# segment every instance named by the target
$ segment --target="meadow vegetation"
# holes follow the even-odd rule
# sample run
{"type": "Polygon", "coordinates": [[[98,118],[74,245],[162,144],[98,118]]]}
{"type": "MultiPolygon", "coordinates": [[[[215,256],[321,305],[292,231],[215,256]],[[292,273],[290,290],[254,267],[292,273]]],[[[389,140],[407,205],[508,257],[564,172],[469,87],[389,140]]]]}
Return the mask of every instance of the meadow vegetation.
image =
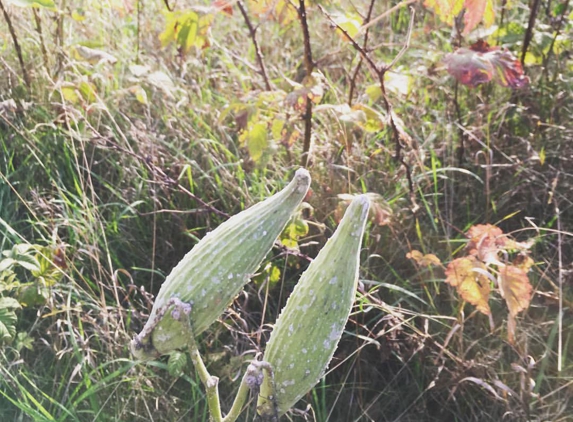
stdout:
{"type": "MultiPolygon", "coordinates": [[[[208,410],[201,383],[183,352],[142,364],[130,357],[129,342],[144,326],[163,279],[200,238],[235,214],[283,188],[302,164],[312,174],[311,192],[259,270],[223,317],[200,336],[200,346],[211,373],[219,377],[223,409],[228,409],[247,363],[263,350],[272,326],[299,276],[332,233],[353,195],[367,193],[373,202],[362,250],[359,290],[353,311],[326,377],[283,418],[294,421],[573,421],[573,106],[572,13],[569,1],[494,2],[493,22],[486,21],[465,34],[462,17],[443,16],[430,1],[234,1],[167,2],[143,0],[72,1],[68,0],[0,0],[0,395],[0,421],[208,421],[208,410]],[[481,39],[512,54],[507,75],[483,66],[465,73],[447,66],[459,56],[446,56],[481,39]],[[477,267],[477,299],[456,288],[452,269],[464,257],[477,267]],[[513,285],[521,293],[512,304],[513,289],[503,291],[503,273],[509,266],[522,268],[513,285]],[[522,63],[525,76],[515,74],[522,63]]],[[[241,420],[255,419],[253,401],[241,420]]]]}

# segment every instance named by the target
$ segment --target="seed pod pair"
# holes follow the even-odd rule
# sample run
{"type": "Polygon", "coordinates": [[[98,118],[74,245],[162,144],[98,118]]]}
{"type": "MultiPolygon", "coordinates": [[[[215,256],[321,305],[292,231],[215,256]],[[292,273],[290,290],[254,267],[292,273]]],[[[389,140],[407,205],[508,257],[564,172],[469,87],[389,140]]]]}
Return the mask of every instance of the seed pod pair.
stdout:
{"type": "Polygon", "coordinates": [[[291,215],[305,197],[309,187],[311,179],[307,170],[299,169],[290,183],[281,191],[262,202],[232,217],[202,239],[179,263],[168,276],[160,289],[149,318],[143,330],[131,343],[132,354],[139,359],[150,359],[188,345],[190,341],[187,327],[190,325],[194,335],[200,334],[221,315],[249,280],[271,248],[288,221],[291,215]],[[191,309],[179,306],[183,303],[191,305],[191,309]]]}
{"type": "Polygon", "coordinates": [[[369,199],[365,194],[354,198],[336,231],[304,273],[290,296],[277,321],[265,350],[264,360],[272,366],[274,374],[274,381],[266,377],[261,388],[257,406],[258,412],[265,421],[273,421],[288,410],[322,378],[340,339],[350,313],[355,296],[358,278],[360,248],[369,207],[369,199]]]}

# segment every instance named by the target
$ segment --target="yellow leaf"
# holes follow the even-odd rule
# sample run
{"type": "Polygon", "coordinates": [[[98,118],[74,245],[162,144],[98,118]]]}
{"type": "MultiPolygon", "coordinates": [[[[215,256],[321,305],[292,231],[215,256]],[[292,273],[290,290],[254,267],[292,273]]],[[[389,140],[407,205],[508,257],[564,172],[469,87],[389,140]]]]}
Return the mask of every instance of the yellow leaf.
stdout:
{"type": "Polygon", "coordinates": [[[296,19],[298,15],[295,6],[288,0],[249,0],[248,3],[250,9],[257,17],[269,19],[279,22],[282,25],[287,25],[296,19]]]}
{"type": "Polygon", "coordinates": [[[395,94],[400,95],[407,96],[410,91],[411,79],[408,75],[401,73],[390,72],[386,72],[384,80],[385,80],[385,86],[386,90],[395,94]]]}
{"type": "Polygon", "coordinates": [[[455,16],[456,16],[461,12],[464,5],[464,0],[426,0],[423,5],[429,8],[434,9],[435,12],[443,22],[451,26],[453,25],[455,16]]]}
{"type": "Polygon", "coordinates": [[[148,98],[146,92],[141,86],[137,85],[130,88],[130,92],[134,94],[138,102],[144,105],[148,105],[148,98]]]}
{"type": "Polygon", "coordinates": [[[477,260],[473,255],[468,257],[459,258],[449,263],[445,272],[446,276],[446,282],[455,287],[459,295],[466,301],[476,306],[479,311],[486,315],[490,315],[491,311],[488,304],[490,289],[489,278],[484,274],[487,270],[485,265],[477,260]]]}
{"type": "Polygon", "coordinates": [[[523,310],[528,308],[531,299],[532,287],[525,271],[521,268],[511,265],[500,267],[499,276],[499,285],[502,297],[506,300],[510,315],[515,316],[523,310]]]}
{"type": "Polygon", "coordinates": [[[74,104],[78,104],[81,100],[81,96],[77,90],[75,85],[71,84],[67,84],[62,86],[61,86],[60,90],[62,95],[65,100],[69,102],[74,104]]]}
{"type": "MultiPolygon", "coordinates": [[[[353,39],[358,35],[362,22],[361,17],[353,13],[341,14],[343,13],[335,13],[332,15],[333,21],[353,39]]],[[[337,27],[337,32],[340,37],[345,41],[349,41],[347,37],[337,27]]]]}
{"type": "Polygon", "coordinates": [[[494,23],[495,19],[495,12],[494,7],[493,0],[487,0],[485,9],[483,17],[483,22],[485,27],[488,28],[494,23]]]}

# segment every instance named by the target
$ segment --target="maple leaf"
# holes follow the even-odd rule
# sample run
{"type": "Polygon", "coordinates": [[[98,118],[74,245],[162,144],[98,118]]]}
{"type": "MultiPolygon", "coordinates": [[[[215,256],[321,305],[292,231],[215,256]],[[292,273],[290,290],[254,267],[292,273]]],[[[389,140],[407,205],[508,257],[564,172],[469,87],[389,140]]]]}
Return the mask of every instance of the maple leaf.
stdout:
{"type": "Polygon", "coordinates": [[[488,303],[490,290],[490,284],[486,267],[482,262],[478,261],[475,256],[469,256],[453,260],[449,263],[445,272],[446,276],[446,282],[455,288],[460,296],[466,301],[474,305],[481,312],[486,315],[490,315],[491,311],[488,303]]]}
{"type": "Polygon", "coordinates": [[[436,255],[432,254],[425,254],[425,255],[421,252],[417,250],[412,250],[406,254],[406,258],[415,260],[418,265],[424,267],[428,267],[433,265],[438,266],[442,266],[440,259],[436,255]]]}
{"type": "Polygon", "coordinates": [[[504,87],[517,88],[522,88],[528,85],[530,79],[525,76],[520,62],[507,50],[496,47],[491,47],[485,42],[480,40],[469,48],[460,48],[454,52],[446,55],[443,60],[447,67],[447,71],[460,82],[465,85],[472,87],[488,82],[493,81],[504,87]]]}

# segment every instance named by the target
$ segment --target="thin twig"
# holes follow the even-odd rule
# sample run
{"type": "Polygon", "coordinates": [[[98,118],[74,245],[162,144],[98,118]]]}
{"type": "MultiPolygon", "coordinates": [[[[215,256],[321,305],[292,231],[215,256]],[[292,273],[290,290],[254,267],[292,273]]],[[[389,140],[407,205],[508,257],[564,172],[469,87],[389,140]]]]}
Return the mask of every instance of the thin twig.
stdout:
{"type": "Polygon", "coordinates": [[[40,41],[40,46],[44,65],[45,69],[49,74],[49,67],[48,56],[43,35],[41,20],[38,10],[35,8],[33,8],[33,12],[36,25],[36,31],[38,32],[40,41]]]}
{"type": "Polygon", "coordinates": [[[242,1],[238,0],[237,5],[242,15],[249,30],[250,35],[253,45],[255,49],[255,53],[260,70],[260,72],[263,78],[266,90],[269,91],[272,89],[267,74],[266,67],[264,62],[262,53],[257,40],[256,35],[256,30],[258,29],[253,26],[242,1]]]}
{"type": "MultiPolygon", "coordinates": [[[[304,64],[307,78],[311,77],[315,65],[313,61],[310,39],[310,34],[308,26],[305,0],[299,0],[299,6],[297,10],[303,33],[304,47],[304,64]]],[[[305,130],[304,134],[303,149],[301,160],[301,167],[307,167],[308,163],[312,132],[312,101],[307,96],[306,101],[305,113],[303,117],[304,121],[305,130]]]]}
{"type": "Polygon", "coordinates": [[[566,16],[568,16],[567,12],[569,7],[570,0],[566,0],[564,4],[562,13],[558,22],[557,23],[557,27],[555,30],[554,35],[543,64],[543,68],[545,72],[548,72],[548,63],[550,58],[553,53],[554,55],[554,50],[555,44],[558,38],[561,33],[566,16]]]}
{"type": "MultiPolygon", "coordinates": [[[[348,101],[348,105],[351,106],[352,104],[353,97],[356,84],[356,80],[359,73],[361,69],[364,58],[360,56],[358,64],[357,64],[350,81],[350,85],[348,101]]],[[[373,11],[374,5],[376,0],[371,0],[367,15],[364,21],[366,25],[370,21],[373,11]]],[[[363,43],[362,47],[366,52],[369,38],[369,31],[367,28],[365,31],[363,43]]]]}
{"type": "Polygon", "coordinates": [[[372,20],[364,24],[359,30],[358,35],[365,31],[369,28],[374,25],[382,19],[388,16],[397,10],[401,8],[416,2],[419,0],[406,0],[399,3],[386,11],[372,20]]]}
{"type": "Polygon", "coordinates": [[[344,36],[351,44],[354,48],[361,55],[371,71],[378,79],[382,95],[382,100],[385,108],[392,133],[392,137],[395,144],[395,154],[394,159],[398,162],[402,164],[406,171],[406,177],[408,182],[409,190],[413,201],[414,193],[414,186],[410,168],[403,158],[401,152],[402,148],[401,141],[401,132],[395,119],[391,104],[387,96],[384,80],[385,74],[391,67],[395,65],[397,61],[404,53],[408,47],[413,27],[415,10],[411,9],[411,17],[407,35],[407,40],[400,52],[389,65],[383,64],[377,65],[366,50],[355,41],[353,37],[349,35],[347,31],[338,24],[323,7],[319,3],[318,7],[329,20],[344,36]]]}
{"type": "Polygon", "coordinates": [[[411,36],[413,28],[415,16],[415,9],[411,8],[411,16],[408,29],[406,41],[403,45],[401,49],[391,62],[386,68],[386,70],[388,70],[392,68],[400,59],[410,46],[411,36]]]}
{"type": "Polygon", "coordinates": [[[0,7],[2,10],[5,20],[6,21],[16,50],[22,73],[23,78],[28,90],[31,86],[30,79],[24,63],[21,47],[20,46],[10,17],[8,13],[3,4],[2,0],[0,0],[0,7]]]}
{"type": "Polygon", "coordinates": [[[555,207],[555,212],[557,219],[558,260],[559,299],[558,329],[558,345],[557,368],[558,373],[562,371],[563,353],[563,270],[562,247],[561,216],[559,208],[556,202],[555,207]]]}

